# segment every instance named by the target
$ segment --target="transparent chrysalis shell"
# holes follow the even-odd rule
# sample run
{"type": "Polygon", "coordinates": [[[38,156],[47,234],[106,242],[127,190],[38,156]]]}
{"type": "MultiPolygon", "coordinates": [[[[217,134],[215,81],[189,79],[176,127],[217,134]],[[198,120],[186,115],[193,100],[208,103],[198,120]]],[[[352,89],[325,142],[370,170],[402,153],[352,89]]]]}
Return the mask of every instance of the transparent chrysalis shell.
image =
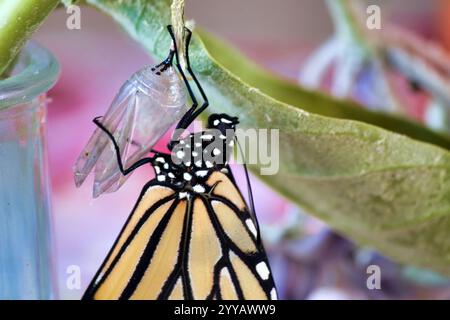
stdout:
{"type": "MultiPolygon", "coordinates": [[[[172,67],[158,74],[149,65],[136,73],[122,86],[105,115],[101,120],[102,124],[113,134],[120,148],[122,161],[126,168],[146,155],[167,130],[180,119],[187,110],[186,95],[183,82],[172,67]]],[[[95,176],[93,196],[97,197],[103,193],[114,192],[128,179],[120,172],[113,144],[104,132],[97,128],[78,158],[74,167],[74,177],[77,187],[81,185],[95,166],[95,176]]]]}

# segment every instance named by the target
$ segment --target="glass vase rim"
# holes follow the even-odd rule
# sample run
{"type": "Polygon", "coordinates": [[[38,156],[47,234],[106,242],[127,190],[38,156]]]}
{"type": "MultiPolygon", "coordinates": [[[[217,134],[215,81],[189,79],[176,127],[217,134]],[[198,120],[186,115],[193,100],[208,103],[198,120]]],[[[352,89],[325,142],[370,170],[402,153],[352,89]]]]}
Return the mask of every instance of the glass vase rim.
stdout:
{"type": "Polygon", "coordinates": [[[59,77],[60,69],[59,63],[51,52],[39,44],[35,41],[29,41],[19,55],[19,63],[23,63],[23,69],[9,77],[0,81],[0,111],[6,110],[18,105],[22,105],[27,103],[51,89],[54,85],[59,77]]]}

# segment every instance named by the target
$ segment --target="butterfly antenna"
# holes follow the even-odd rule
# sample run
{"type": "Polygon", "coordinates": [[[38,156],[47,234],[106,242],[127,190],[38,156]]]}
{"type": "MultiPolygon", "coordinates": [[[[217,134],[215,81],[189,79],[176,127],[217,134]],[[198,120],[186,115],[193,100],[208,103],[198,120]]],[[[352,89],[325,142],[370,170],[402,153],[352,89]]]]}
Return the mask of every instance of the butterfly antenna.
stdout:
{"type": "Polygon", "coordinates": [[[260,240],[260,229],[258,221],[256,215],[253,193],[249,175],[247,166],[246,162],[245,152],[244,154],[243,149],[237,137],[235,137],[236,144],[237,144],[244,161],[243,162],[243,166],[246,178],[247,184],[247,188],[249,201],[250,203],[251,215],[253,219],[253,221],[257,230],[257,237],[258,243],[260,240]]]}

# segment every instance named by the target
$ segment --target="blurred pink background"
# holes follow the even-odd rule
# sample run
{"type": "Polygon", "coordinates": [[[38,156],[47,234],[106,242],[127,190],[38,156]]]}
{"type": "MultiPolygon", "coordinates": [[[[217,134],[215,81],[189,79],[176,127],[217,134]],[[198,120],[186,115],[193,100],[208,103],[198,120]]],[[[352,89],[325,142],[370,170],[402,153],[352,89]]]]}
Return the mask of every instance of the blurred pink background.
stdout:
{"type": "MultiPolygon", "coordinates": [[[[140,168],[118,192],[92,200],[92,179],[88,179],[80,189],[75,188],[72,176],[72,167],[76,158],[94,129],[91,119],[105,112],[115,94],[125,80],[142,66],[154,63],[139,46],[127,37],[111,19],[91,9],[82,7],[82,30],[67,30],[66,25],[67,16],[64,9],[57,10],[39,31],[35,38],[54,53],[61,64],[62,70],[60,81],[50,92],[48,127],[48,140],[53,192],[53,208],[56,254],[56,274],[60,298],[78,299],[106,254],[134,204],[142,186],[153,176],[149,167],[140,168]],[[73,264],[81,268],[82,283],[80,290],[69,290],[66,285],[68,275],[65,270],[73,264]]],[[[259,0],[244,1],[236,0],[188,0],[187,17],[195,19],[198,24],[231,41],[251,57],[268,68],[287,77],[295,79],[305,56],[332,33],[331,24],[322,0],[285,0],[281,1],[259,0]]],[[[390,18],[417,31],[428,38],[439,36],[438,26],[433,24],[432,16],[436,14],[438,1],[398,0],[388,2],[386,12],[390,12],[390,18]]],[[[270,234],[272,225],[284,221],[289,224],[290,215],[298,209],[252,178],[257,212],[264,227],[270,234]]],[[[313,220],[312,232],[320,227],[321,223],[313,220]]],[[[242,171],[237,178],[242,179],[242,171]]]]}

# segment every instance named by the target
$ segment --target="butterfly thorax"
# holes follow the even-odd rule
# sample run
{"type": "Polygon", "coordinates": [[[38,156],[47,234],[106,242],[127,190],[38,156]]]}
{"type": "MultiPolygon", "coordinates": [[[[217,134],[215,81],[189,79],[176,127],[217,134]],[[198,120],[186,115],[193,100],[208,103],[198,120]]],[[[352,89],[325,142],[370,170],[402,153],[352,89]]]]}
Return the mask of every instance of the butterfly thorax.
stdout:
{"type": "Polygon", "coordinates": [[[225,114],[212,114],[208,120],[208,128],[204,131],[197,133],[193,133],[178,141],[173,148],[171,154],[156,153],[152,164],[155,170],[156,178],[159,182],[166,182],[180,189],[180,191],[190,191],[198,193],[208,193],[210,187],[206,186],[206,181],[212,172],[219,171],[227,171],[228,163],[234,148],[236,119],[225,114]]]}

